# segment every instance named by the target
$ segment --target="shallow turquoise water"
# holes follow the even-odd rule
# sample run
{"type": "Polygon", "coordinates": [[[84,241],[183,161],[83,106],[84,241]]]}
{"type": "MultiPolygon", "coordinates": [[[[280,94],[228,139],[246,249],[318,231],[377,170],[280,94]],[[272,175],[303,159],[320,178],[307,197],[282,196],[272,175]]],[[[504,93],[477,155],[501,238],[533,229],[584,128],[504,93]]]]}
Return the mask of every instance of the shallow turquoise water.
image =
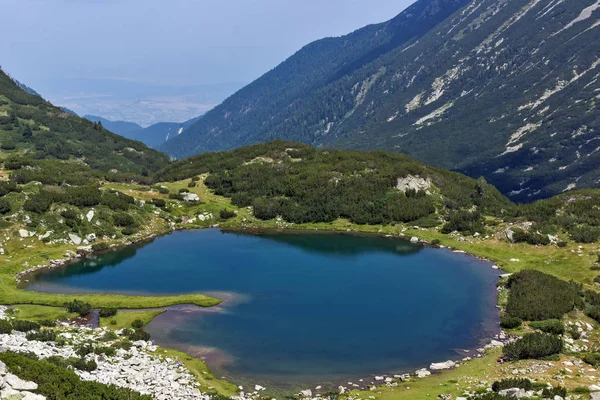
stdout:
{"type": "Polygon", "coordinates": [[[146,328],[159,343],[185,350],[205,358],[217,376],[225,375],[237,382],[256,382],[279,386],[287,383],[332,382],[376,374],[411,371],[433,362],[465,357],[464,349],[475,349],[481,341],[497,332],[497,320],[495,286],[498,275],[487,262],[446,250],[426,248],[396,239],[371,236],[355,236],[339,234],[277,233],[262,234],[230,233],[211,229],[177,232],[145,244],[83,260],[63,269],[40,273],[31,280],[28,290],[67,292],[97,292],[166,294],[195,292],[214,293],[226,301],[217,308],[179,307],[161,315],[146,328]]]}

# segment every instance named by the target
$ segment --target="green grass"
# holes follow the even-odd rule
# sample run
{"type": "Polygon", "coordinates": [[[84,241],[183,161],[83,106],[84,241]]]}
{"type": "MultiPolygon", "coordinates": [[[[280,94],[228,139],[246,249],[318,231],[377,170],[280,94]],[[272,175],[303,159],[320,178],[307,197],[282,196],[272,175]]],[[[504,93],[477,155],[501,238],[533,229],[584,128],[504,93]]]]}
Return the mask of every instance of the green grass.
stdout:
{"type": "Polygon", "coordinates": [[[70,320],[78,315],[74,313],[68,313],[63,307],[54,307],[35,305],[16,305],[9,308],[15,311],[12,317],[22,320],[38,321],[50,319],[51,320],[70,320]]]}
{"type": "Polygon", "coordinates": [[[497,349],[488,352],[487,356],[480,358],[476,358],[466,363],[455,369],[438,373],[423,379],[415,378],[408,382],[400,382],[397,388],[381,386],[374,391],[352,391],[353,397],[365,399],[375,395],[376,400],[399,400],[403,399],[418,400],[428,400],[435,399],[442,393],[451,394],[453,399],[461,395],[469,387],[473,388],[472,381],[487,381],[491,383],[501,375],[496,360],[501,355],[501,350],[497,349]]]}
{"type": "Polygon", "coordinates": [[[192,304],[204,307],[209,307],[219,304],[221,300],[201,294],[191,294],[168,296],[136,296],[105,294],[66,294],[44,293],[22,290],[17,288],[14,276],[18,273],[33,265],[46,265],[50,259],[59,259],[64,257],[65,251],[74,247],[66,245],[44,245],[35,238],[29,238],[22,241],[11,241],[7,247],[9,257],[3,257],[6,262],[0,265],[0,304],[21,304],[42,305],[60,307],[66,302],[75,298],[89,303],[95,308],[105,307],[124,308],[152,308],[183,304],[192,304]]]}
{"type": "Polygon", "coordinates": [[[143,320],[144,326],[151,322],[154,318],[164,312],[164,310],[154,310],[134,311],[126,310],[128,311],[119,310],[115,316],[106,318],[100,318],[100,327],[107,327],[113,329],[131,328],[133,321],[138,319],[143,320]],[[111,323],[115,320],[115,324],[111,323]]]}

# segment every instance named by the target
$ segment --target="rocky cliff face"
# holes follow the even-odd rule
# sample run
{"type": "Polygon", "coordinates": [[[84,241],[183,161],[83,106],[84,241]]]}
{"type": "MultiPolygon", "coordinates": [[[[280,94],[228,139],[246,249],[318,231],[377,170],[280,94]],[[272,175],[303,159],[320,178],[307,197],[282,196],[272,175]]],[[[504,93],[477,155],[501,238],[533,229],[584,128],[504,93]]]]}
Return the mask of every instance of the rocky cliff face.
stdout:
{"type": "MultiPolygon", "coordinates": [[[[427,163],[485,177],[513,199],[523,201],[544,197],[571,189],[598,186],[600,178],[600,148],[598,142],[600,119],[597,104],[600,97],[600,2],[595,0],[474,0],[467,4],[451,3],[457,10],[439,23],[432,23],[432,15],[441,16],[451,8],[447,2],[421,2],[420,12],[403,12],[404,22],[421,19],[432,24],[426,33],[386,43],[386,51],[359,56],[363,63],[344,61],[334,74],[307,86],[307,90],[289,98],[279,96],[298,81],[293,75],[286,79],[275,79],[278,74],[294,65],[301,70],[316,67],[308,65],[298,67],[294,56],[225,102],[165,148],[178,156],[210,150],[219,150],[278,137],[329,147],[372,149],[389,149],[410,154],[427,163]],[[278,83],[268,96],[280,100],[265,105],[258,83],[278,83]]],[[[363,32],[363,36],[384,34],[391,23],[363,32]]],[[[349,44],[357,40],[356,34],[342,38],[349,44]]]]}

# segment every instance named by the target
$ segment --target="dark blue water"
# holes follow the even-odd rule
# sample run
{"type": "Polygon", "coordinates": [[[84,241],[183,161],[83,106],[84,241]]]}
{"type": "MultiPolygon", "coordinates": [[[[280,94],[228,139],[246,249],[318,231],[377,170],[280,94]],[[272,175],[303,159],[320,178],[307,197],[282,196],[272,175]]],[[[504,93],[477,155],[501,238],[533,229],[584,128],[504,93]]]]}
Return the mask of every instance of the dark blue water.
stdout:
{"type": "Polygon", "coordinates": [[[497,331],[497,320],[495,288],[497,273],[485,262],[446,250],[426,248],[396,239],[371,236],[355,236],[338,234],[274,233],[255,235],[244,233],[226,233],[213,229],[177,232],[147,243],[78,262],[66,268],[42,273],[34,277],[28,289],[50,291],[172,294],[194,292],[213,293],[226,301],[219,307],[200,310],[196,307],[184,307],[162,314],[146,328],[159,343],[185,350],[205,359],[218,376],[225,375],[239,382],[255,382],[279,385],[292,382],[334,382],[340,379],[383,373],[405,372],[426,366],[431,362],[465,357],[464,349],[473,349],[497,331]]]}

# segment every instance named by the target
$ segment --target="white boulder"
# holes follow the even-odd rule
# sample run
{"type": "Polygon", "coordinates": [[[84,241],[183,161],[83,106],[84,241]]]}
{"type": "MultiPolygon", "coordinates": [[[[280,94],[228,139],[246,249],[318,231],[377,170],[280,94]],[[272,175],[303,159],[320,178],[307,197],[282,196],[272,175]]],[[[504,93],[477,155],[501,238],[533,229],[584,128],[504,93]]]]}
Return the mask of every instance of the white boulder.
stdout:
{"type": "Polygon", "coordinates": [[[5,377],[5,383],[13,389],[16,390],[36,390],[39,386],[33,382],[25,381],[10,373],[7,373],[5,377]]]}
{"type": "Polygon", "coordinates": [[[437,363],[432,363],[429,368],[431,370],[442,370],[454,368],[457,364],[453,361],[449,360],[448,361],[437,363]]]}
{"type": "Polygon", "coordinates": [[[82,242],[82,238],[75,234],[71,233],[69,233],[68,236],[72,243],[76,245],[80,245],[82,242]]]}

